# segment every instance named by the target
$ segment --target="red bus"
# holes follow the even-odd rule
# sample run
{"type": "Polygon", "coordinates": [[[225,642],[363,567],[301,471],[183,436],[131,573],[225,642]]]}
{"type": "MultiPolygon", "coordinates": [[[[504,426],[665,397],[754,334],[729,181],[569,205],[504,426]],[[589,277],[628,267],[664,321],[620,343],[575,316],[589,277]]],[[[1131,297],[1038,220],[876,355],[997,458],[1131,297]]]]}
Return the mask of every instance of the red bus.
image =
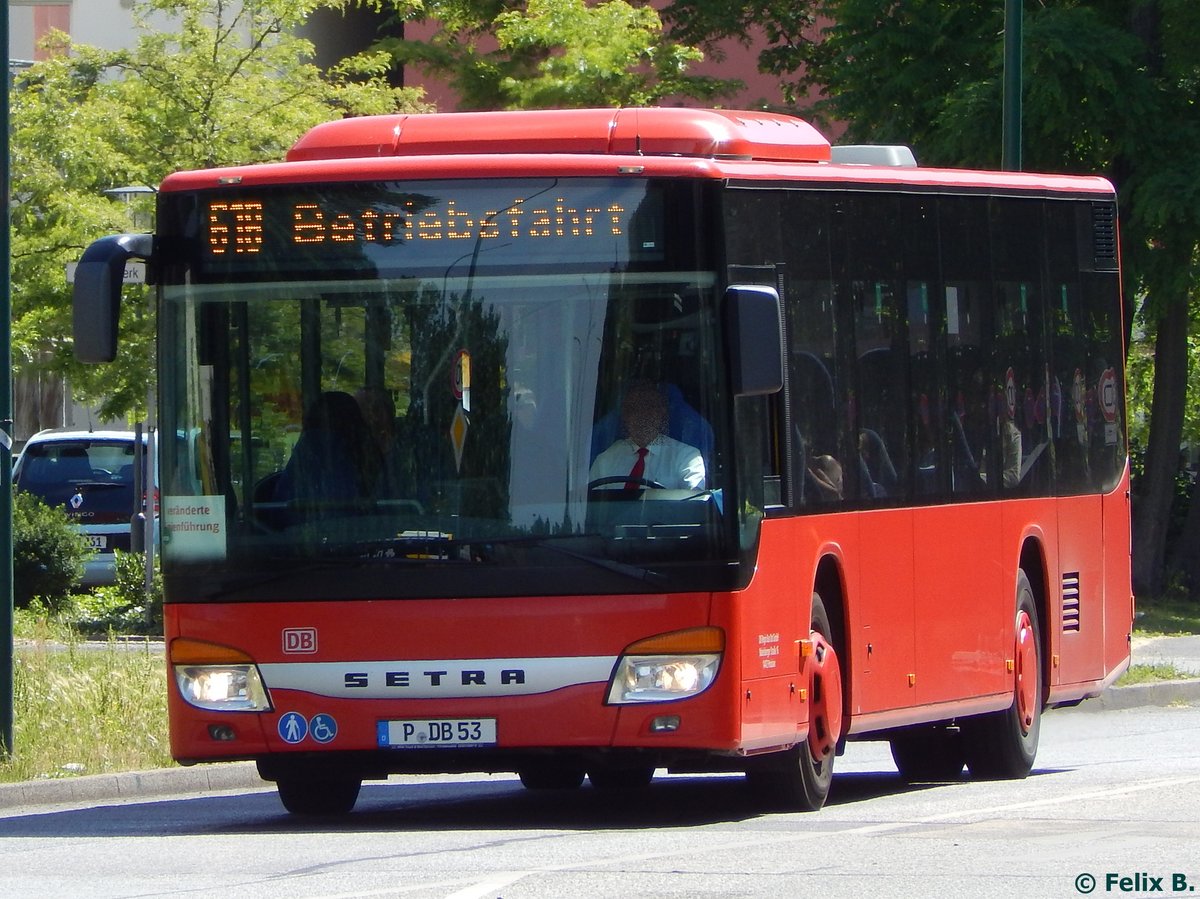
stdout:
{"type": "Polygon", "coordinates": [[[172,753],[182,764],[252,758],[292,813],[349,812],[364,781],[402,772],[517,772],[527,788],[641,788],[659,771],[740,771],[774,803],[813,811],[827,800],[835,758],[849,740],[887,740],[906,780],[1024,777],[1034,762],[1042,710],[1096,696],[1129,665],[1132,610],[1116,200],[1102,178],[924,169],[896,148],[833,148],[806,122],[774,114],[683,109],[606,109],[369,117],[323,124],[302,137],[282,163],[172,174],[158,193],[157,234],[107,237],[90,246],[76,273],[76,353],[89,362],[113,358],[122,268],[132,256],[149,260],[158,305],[163,564],[172,753]]]}

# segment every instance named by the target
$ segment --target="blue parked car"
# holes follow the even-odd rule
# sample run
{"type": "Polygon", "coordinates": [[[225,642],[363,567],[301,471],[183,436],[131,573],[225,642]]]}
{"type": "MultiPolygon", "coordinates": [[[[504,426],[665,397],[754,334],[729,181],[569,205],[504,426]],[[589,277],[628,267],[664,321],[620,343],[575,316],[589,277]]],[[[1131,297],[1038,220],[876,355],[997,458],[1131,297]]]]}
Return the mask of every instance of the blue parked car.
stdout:
{"type": "MultiPolygon", "coordinates": [[[[115,582],[115,550],[129,551],[131,547],[131,518],[143,505],[134,495],[135,433],[131,431],[46,430],[29,438],[14,467],[13,482],[17,488],[37,496],[48,505],[61,507],[89,538],[95,553],[86,563],[83,586],[109,585],[115,582]]],[[[142,436],[143,463],[147,439],[142,436]]],[[[154,492],[154,503],[157,507],[157,488],[154,492]]]]}

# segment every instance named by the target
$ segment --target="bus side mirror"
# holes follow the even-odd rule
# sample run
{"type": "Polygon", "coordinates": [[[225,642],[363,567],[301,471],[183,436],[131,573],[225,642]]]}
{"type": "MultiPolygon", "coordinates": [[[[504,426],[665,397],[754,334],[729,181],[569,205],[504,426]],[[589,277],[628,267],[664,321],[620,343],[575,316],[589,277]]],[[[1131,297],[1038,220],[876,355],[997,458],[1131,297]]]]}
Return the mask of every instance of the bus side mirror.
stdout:
{"type": "Polygon", "coordinates": [[[112,362],[116,354],[121,293],[126,265],[131,258],[150,259],[154,237],[149,234],[125,234],[102,238],[92,243],[85,251],[76,268],[73,291],[73,329],[75,357],[83,363],[112,362]]]}
{"type": "Polygon", "coordinates": [[[781,303],[778,294],[773,287],[753,285],[735,285],[728,288],[725,293],[723,309],[723,321],[726,333],[733,392],[737,397],[777,393],[783,387],[783,348],[781,303]]]}

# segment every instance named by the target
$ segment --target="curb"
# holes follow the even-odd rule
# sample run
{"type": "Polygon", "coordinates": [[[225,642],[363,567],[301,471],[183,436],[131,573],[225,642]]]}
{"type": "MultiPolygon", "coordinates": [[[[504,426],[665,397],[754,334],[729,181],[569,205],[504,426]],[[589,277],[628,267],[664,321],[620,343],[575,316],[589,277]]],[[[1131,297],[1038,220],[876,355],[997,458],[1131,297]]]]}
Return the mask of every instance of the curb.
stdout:
{"type": "Polygon", "coordinates": [[[1079,711],[1090,712],[1127,709],[1148,706],[1157,706],[1161,707],[1179,705],[1200,704],[1200,679],[1165,681],[1110,688],[1106,690],[1098,697],[1086,700],[1076,707],[1079,711]]]}
{"type": "Polygon", "coordinates": [[[270,787],[260,778],[253,761],[189,767],[178,767],[129,772],[30,781],[0,785],[0,811],[27,806],[82,802],[128,800],[159,796],[208,793],[270,787]]]}

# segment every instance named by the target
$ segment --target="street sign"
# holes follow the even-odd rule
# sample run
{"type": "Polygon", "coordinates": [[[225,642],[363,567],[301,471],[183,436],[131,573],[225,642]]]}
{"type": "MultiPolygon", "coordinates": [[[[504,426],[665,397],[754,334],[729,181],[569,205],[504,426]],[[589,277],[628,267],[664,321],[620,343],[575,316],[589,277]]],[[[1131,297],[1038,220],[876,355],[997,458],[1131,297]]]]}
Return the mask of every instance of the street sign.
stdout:
{"type": "MultiPolygon", "coordinates": [[[[126,263],[123,278],[123,284],[146,284],[146,263],[131,261],[126,263]]],[[[68,284],[74,284],[76,271],[78,263],[72,262],[66,264],[66,279],[68,284]]]]}

